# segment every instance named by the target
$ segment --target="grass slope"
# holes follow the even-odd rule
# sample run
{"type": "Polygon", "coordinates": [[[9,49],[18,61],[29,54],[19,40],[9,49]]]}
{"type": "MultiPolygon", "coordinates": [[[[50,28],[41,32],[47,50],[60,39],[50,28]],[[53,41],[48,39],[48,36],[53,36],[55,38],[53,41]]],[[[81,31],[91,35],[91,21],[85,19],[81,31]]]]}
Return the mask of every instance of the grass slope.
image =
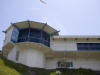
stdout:
{"type": "MultiPolygon", "coordinates": [[[[21,64],[15,63],[6,59],[0,55],[0,75],[50,75],[50,74],[55,72],[56,70],[57,69],[53,70],[49,70],[36,68],[31,68],[21,64]]],[[[64,71],[61,75],[97,75],[99,74],[95,74],[97,73],[91,70],[81,69],[67,69],[65,70],[64,71]]]]}
{"type": "Polygon", "coordinates": [[[5,58],[1,56],[0,57],[0,75],[29,75],[28,70],[28,68],[26,66],[19,64],[13,62],[8,60],[5,58]]]}

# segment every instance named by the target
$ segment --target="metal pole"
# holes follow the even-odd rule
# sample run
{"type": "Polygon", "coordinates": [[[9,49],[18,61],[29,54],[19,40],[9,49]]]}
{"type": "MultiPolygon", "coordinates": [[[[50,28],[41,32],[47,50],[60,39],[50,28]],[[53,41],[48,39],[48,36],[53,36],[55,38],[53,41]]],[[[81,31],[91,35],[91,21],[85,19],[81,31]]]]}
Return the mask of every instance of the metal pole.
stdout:
{"type": "Polygon", "coordinates": [[[30,41],[30,21],[27,21],[29,26],[28,38],[27,40],[30,41]]]}

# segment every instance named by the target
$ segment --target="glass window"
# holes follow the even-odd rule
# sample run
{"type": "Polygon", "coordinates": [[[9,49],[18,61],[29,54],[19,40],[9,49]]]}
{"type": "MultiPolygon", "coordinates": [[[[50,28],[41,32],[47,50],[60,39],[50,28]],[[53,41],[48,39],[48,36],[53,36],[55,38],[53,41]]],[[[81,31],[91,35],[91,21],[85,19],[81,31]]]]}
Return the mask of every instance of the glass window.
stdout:
{"type": "Polygon", "coordinates": [[[18,42],[23,42],[28,41],[32,42],[41,43],[49,47],[50,47],[50,35],[44,31],[43,31],[39,29],[36,29],[32,28],[34,29],[30,28],[31,29],[28,28],[26,29],[21,29],[19,33],[18,40],[18,42]]]}
{"type": "Polygon", "coordinates": [[[15,27],[14,27],[11,38],[11,41],[15,43],[18,41],[19,30],[15,27]]]}
{"type": "Polygon", "coordinates": [[[100,43],[77,43],[77,49],[80,50],[100,50],[100,43]]]}

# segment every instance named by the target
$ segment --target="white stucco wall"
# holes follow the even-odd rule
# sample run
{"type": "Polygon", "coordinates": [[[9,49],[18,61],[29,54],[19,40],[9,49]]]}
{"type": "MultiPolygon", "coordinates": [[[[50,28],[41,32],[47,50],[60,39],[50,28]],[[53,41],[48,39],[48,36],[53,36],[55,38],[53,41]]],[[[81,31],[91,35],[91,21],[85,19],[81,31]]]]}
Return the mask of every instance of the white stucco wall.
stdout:
{"type": "Polygon", "coordinates": [[[18,63],[21,63],[28,66],[33,67],[44,68],[45,60],[45,58],[43,52],[38,50],[32,49],[19,49],[19,48],[15,46],[9,53],[8,55],[8,59],[14,61],[18,63]],[[19,51],[19,54],[18,61],[16,61],[16,52],[19,51]]]}
{"type": "Polygon", "coordinates": [[[5,37],[4,44],[5,45],[9,42],[11,41],[11,37],[13,29],[13,26],[11,29],[6,32],[8,33],[5,33],[5,37]]]}
{"type": "Polygon", "coordinates": [[[24,49],[20,50],[19,51],[19,58],[18,62],[23,64],[26,65],[27,65],[27,50],[22,50],[24,49]]]}
{"type": "Polygon", "coordinates": [[[77,47],[75,46],[77,46],[75,42],[73,41],[53,41],[55,42],[51,42],[51,48],[55,51],[76,51],[77,49],[77,47]]]}
{"type": "Polygon", "coordinates": [[[46,61],[45,68],[48,69],[55,69],[57,66],[58,59],[46,59],[46,61]]]}
{"type": "Polygon", "coordinates": [[[87,41],[86,39],[82,39],[77,41],[78,40],[74,41],[76,40],[70,40],[66,39],[68,40],[51,40],[51,42],[50,47],[51,47],[53,51],[77,51],[77,43],[100,43],[100,41],[99,41],[95,39],[91,39],[87,41]]]}
{"type": "Polygon", "coordinates": [[[16,46],[11,50],[10,51],[8,55],[8,59],[13,61],[16,62],[16,53],[17,49],[16,46]]]}
{"type": "Polygon", "coordinates": [[[40,51],[33,49],[28,49],[30,50],[26,50],[27,55],[27,59],[26,61],[27,63],[25,64],[31,67],[35,67],[44,68],[45,60],[44,54],[40,51]]]}
{"type": "Polygon", "coordinates": [[[73,68],[80,68],[80,67],[88,69],[99,70],[100,72],[100,60],[75,60],[77,61],[73,61],[73,68]]]}
{"type": "MultiPolygon", "coordinates": [[[[100,72],[100,60],[94,60],[96,59],[91,60],[87,59],[89,60],[81,59],[76,60],[72,59],[66,59],[67,62],[73,62],[73,67],[71,68],[80,68],[81,67],[82,68],[95,70],[99,70],[100,72]]],[[[57,66],[57,62],[61,59],[59,58],[54,58],[52,59],[48,59],[47,58],[45,67],[48,69],[55,69],[57,66]]]]}

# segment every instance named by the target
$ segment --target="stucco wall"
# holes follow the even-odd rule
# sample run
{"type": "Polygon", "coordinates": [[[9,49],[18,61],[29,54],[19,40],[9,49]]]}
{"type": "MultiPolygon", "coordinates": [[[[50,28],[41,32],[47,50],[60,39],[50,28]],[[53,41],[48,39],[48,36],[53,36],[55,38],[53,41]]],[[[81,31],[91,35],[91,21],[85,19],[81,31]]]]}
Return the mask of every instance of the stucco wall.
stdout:
{"type": "Polygon", "coordinates": [[[76,51],[77,50],[76,45],[77,44],[73,41],[53,41],[55,42],[51,42],[51,48],[55,51],[71,51],[69,50],[76,51]]]}
{"type": "Polygon", "coordinates": [[[19,49],[19,48],[15,46],[9,53],[8,55],[8,59],[16,62],[24,64],[31,67],[35,67],[44,68],[45,60],[45,58],[43,52],[39,51],[40,50],[30,49],[19,49]],[[18,61],[16,61],[16,52],[19,51],[19,54],[18,61]]]}
{"type": "Polygon", "coordinates": [[[24,49],[20,50],[19,51],[19,58],[18,62],[23,64],[27,65],[27,50],[22,50],[24,49]]]}
{"type": "Polygon", "coordinates": [[[11,50],[10,51],[8,55],[8,59],[13,61],[16,62],[16,53],[17,49],[16,46],[11,50]]]}
{"type": "MultiPolygon", "coordinates": [[[[87,59],[89,60],[81,59],[76,59],[78,60],[70,59],[66,59],[67,62],[73,62],[73,67],[71,68],[81,68],[79,67],[87,69],[99,70],[100,72],[100,60],[91,59],[93,60],[91,60],[87,59]]],[[[59,58],[54,58],[52,59],[48,59],[47,58],[45,67],[48,69],[55,69],[57,66],[57,62],[61,59],[59,58]]]]}
{"type": "MultiPolygon", "coordinates": [[[[32,49],[28,49],[30,50],[25,50],[24,54],[28,54],[27,55],[26,59],[27,57],[26,61],[27,63],[25,64],[31,67],[35,67],[44,68],[45,61],[44,63],[45,59],[44,58],[44,54],[40,51],[32,49]]],[[[22,58],[21,56],[20,58],[22,58]]]]}
{"type": "Polygon", "coordinates": [[[98,70],[100,71],[100,60],[94,60],[96,59],[92,60],[79,60],[73,61],[73,65],[75,65],[72,67],[76,68],[80,68],[80,67],[89,69],[98,70]]]}
{"type": "Polygon", "coordinates": [[[4,45],[5,45],[9,42],[11,41],[11,37],[13,29],[13,26],[9,31],[8,30],[6,34],[5,32],[5,36],[4,45]]]}
{"type": "Polygon", "coordinates": [[[99,41],[96,39],[92,39],[88,40],[84,39],[79,40],[81,39],[74,41],[76,40],[70,40],[66,39],[68,40],[51,40],[50,48],[51,46],[52,50],[57,51],[77,51],[77,43],[100,43],[100,41],[99,41]]]}

